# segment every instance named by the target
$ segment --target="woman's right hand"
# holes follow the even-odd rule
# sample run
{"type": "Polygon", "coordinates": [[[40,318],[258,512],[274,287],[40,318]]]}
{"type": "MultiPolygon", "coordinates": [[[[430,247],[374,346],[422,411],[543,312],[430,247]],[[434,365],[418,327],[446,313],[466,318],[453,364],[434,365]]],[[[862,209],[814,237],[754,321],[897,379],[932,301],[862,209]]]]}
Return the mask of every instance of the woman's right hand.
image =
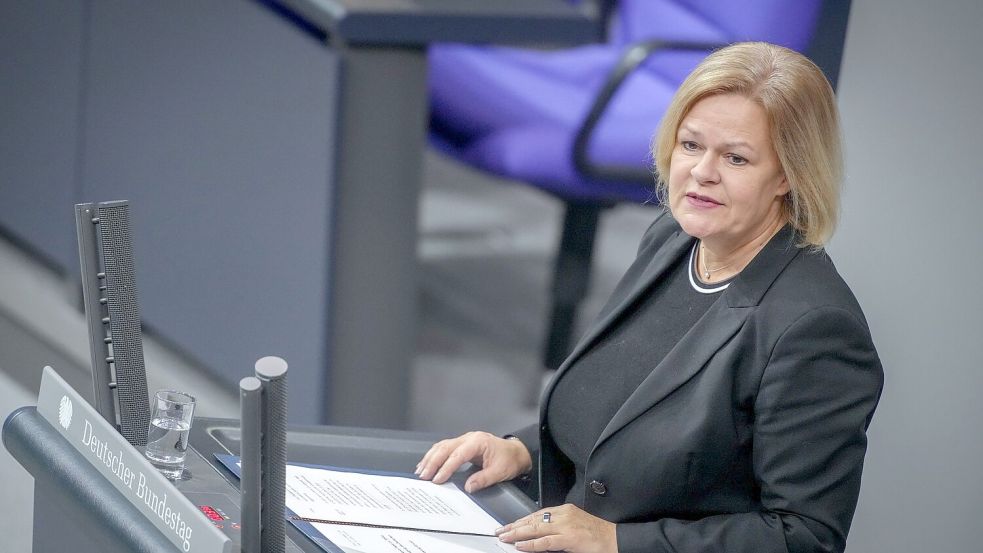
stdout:
{"type": "Polygon", "coordinates": [[[433,445],[417,466],[415,473],[422,479],[429,480],[439,484],[446,482],[463,464],[469,462],[482,468],[469,477],[465,484],[465,489],[469,494],[497,483],[515,478],[530,471],[532,464],[530,452],[519,439],[504,439],[485,432],[469,432],[458,437],[440,441],[433,445]]]}

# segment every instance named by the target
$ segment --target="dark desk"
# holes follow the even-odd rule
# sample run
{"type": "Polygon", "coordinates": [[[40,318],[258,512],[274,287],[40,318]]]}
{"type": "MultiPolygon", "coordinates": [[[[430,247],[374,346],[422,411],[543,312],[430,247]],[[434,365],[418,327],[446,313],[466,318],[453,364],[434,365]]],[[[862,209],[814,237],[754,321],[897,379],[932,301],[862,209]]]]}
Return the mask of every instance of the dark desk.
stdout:
{"type": "Polygon", "coordinates": [[[345,44],[401,47],[421,47],[437,42],[536,44],[544,43],[567,44],[590,41],[599,30],[595,22],[586,19],[586,12],[573,9],[562,0],[498,0],[491,2],[484,0],[281,0],[281,3],[314,27],[345,44]]]}

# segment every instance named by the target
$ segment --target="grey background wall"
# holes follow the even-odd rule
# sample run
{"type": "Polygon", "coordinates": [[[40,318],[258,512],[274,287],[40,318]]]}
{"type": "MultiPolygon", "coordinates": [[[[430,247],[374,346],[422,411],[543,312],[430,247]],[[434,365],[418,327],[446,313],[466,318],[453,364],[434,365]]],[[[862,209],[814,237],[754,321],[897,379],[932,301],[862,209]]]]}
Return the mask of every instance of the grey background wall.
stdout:
{"type": "Polygon", "coordinates": [[[983,3],[978,0],[854,0],[840,85],[840,101],[846,141],[847,179],[842,225],[830,249],[839,268],[853,288],[864,307],[885,367],[886,383],[882,402],[873,422],[860,504],[847,549],[851,552],[962,552],[983,550],[977,529],[983,508],[983,401],[983,292],[976,282],[983,268],[983,195],[979,167],[983,151],[983,108],[980,104],[983,68],[983,3]]]}
{"type": "Polygon", "coordinates": [[[289,412],[293,421],[318,422],[324,406],[328,293],[336,90],[339,55],[252,0],[182,1],[159,3],[39,0],[35,2],[0,1],[0,223],[12,236],[25,240],[73,279],[77,279],[78,263],[72,204],[123,198],[132,202],[134,255],[144,324],[162,333],[228,386],[249,373],[255,358],[274,353],[290,359],[296,386],[289,412]]]}

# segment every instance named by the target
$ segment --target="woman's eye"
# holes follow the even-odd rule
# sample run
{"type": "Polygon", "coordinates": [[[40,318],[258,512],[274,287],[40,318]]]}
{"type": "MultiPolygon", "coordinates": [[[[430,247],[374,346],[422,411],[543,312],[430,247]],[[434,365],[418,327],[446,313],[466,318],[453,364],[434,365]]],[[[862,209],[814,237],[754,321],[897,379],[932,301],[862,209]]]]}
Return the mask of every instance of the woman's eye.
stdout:
{"type": "Polygon", "coordinates": [[[731,154],[727,157],[731,163],[735,165],[743,165],[747,164],[747,160],[740,156],[731,154]]]}
{"type": "Polygon", "coordinates": [[[691,141],[682,141],[681,144],[682,148],[687,151],[694,151],[697,149],[697,145],[695,142],[691,141]]]}

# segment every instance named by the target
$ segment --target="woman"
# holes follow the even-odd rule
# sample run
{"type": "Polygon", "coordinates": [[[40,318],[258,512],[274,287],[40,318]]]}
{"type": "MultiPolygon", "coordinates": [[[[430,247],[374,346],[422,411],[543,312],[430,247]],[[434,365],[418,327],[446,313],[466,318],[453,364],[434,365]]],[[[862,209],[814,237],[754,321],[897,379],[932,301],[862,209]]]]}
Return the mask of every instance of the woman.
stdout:
{"type": "Polygon", "coordinates": [[[540,424],[503,439],[479,431],[435,444],[416,468],[420,477],[442,483],[466,461],[483,467],[465,483],[469,492],[534,471],[543,509],[501,528],[499,537],[522,551],[568,551],[580,553],[697,551],[762,552],[842,551],[857,500],[868,426],[882,387],[882,369],[860,307],[822,248],[832,233],[838,208],[840,161],[837,114],[831,88],[817,67],[799,53],[764,43],[742,43],[713,52],[680,86],[653,141],[660,197],[667,208],[645,233],[636,259],[593,325],[560,369],[543,397],[540,424]]]}

